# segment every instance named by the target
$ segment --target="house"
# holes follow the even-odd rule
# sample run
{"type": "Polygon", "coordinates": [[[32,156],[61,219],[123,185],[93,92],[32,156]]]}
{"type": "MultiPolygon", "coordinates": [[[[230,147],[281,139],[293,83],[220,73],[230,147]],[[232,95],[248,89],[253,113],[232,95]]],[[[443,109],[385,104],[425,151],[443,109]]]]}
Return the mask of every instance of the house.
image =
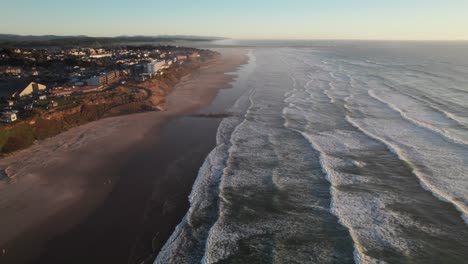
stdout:
{"type": "Polygon", "coordinates": [[[16,113],[10,112],[2,112],[0,118],[0,122],[8,123],[16,121],[17,119],[16,113]]]}
{"type": "Polygon", "coordinates": [[[3,73],[10,75],[21,75],[22,73],[22,68],[18,67],[7,67],[3,69],[3,73]]]}
{"type": "Polygon", "coordinates": [[[54,101],[50,101],[47,107],[47,109],[50,109],[58,106],[58,102],[54,101]]]}
{"type": "Polygon", "coordinates": [[[60,90],[58,89],[53,91],[52,92],[52,96],[55,97],[66,97],[71,95],[75,91],[69,90],[62,90],[64,89],[60,90]]]}
{"type": "Polygon", "coordinates": [[[28,104],[23,107],[23,109],[27,111],[31,111],[33,108],[33,104],[31,103],[32,104],[28,104]]]}
{"type": "Polygon", "coordinates": [[[31,72],[31,76],[38,76],[39,75],[39,71],[35,69],[32,69],[31,72]]]}
{"type": "Polygon", "coordinates": [[[189,58],[193,59],[197,59],[200,58],[200,54],[197,52],[193,52],[193,53],[189,55],[189,58]]]}
{"type": "Polygon", "coordinates": [[[45,91],[47,86],[33,82],[30,83],[24,88],[17,91],[18,92],[13,93],[12,97],[17,98],[19,98],[31,95],[35,93],[39,93],[41,91],[45,91]]]}

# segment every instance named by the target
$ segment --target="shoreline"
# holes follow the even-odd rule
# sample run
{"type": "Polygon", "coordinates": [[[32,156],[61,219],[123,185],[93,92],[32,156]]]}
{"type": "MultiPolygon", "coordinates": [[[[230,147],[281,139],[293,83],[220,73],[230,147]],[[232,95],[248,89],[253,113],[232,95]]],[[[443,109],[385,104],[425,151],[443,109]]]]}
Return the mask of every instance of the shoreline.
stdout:
{"type": "MultiPolygon", "coordinates": [[[[47,248],[47,243],[70,230],[100,210],[102,205],[110,199],[121,181],[135,182],[132,176],[135,169],[128,162],[132,160],[138,165],[141,160],[134,161],[135,157],[142,157],[144,166],[153,165],[155,161],[145,154],[158,149],[160,157],[164,157],[164,150],[158,147],[162,127],[175,118],[191,113],[211,103],[221,88],[228,87],[235,77],[226,73],[236,71],[240,65],[245,64],[247,59],[245,50],[230,49],[223,53],[222,59],[213,65],[204,67],[197,73],[181,81],[169,96],[167,102],[167,112],[149,112],[103,119],[74,128],[57,136],[45,140],[27,149],[0,160],[0,166],[8,168],[10,173],[17,176],[8,183],[0,182],[0,213],[3,217],[0,221],[1,234],[0,245],[7,252],[0,256],[0,260],[6,260],[27,263],[41,255],[41,249],[47,248]],[[32,258],[21,260],[21,256],[26,256],[31,252],[32,258]]],[[[126,199],[121,195],[128,195],[124,192],[114,200],[121,204],[126,199]]],[[[145,175],[144,181],[154,181],[154,175],[145,175]]],[[[116,212],[126,208],[115,208],[116,212]]],[[[132,192],[139,192],[136,190],[126,190],[132,192]]]]}

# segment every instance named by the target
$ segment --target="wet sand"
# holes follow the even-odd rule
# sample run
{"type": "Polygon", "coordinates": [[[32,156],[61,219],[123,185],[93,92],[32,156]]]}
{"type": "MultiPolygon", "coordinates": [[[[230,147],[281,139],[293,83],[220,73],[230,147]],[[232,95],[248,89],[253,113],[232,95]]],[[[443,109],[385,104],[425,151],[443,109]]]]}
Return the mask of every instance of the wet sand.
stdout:
{"type": "Polygon", "coordinates": [[[168,98],[167,112],[151,112],[105,119],[84,125],[38,143],[30,148],[0,160],[0,164],[12,179],[0,181],[0,247],[6,251],[0,255],[0,263],[139,263],[144,256],[159,248],[183,216],[188,206],[187,197],[196,174],[206,155],[213,147],[219,119],[193,118],[183,116],[197,111],[212,102],[220,88],[226,88],[233,77],[224,73],[236,71],[237,67],[246,61],[245,50],[225,49],[222,59],[202,69],[197,73],[181,81],[168,98]],[[153,226],[147,219],[156,219],[153,226]]]}

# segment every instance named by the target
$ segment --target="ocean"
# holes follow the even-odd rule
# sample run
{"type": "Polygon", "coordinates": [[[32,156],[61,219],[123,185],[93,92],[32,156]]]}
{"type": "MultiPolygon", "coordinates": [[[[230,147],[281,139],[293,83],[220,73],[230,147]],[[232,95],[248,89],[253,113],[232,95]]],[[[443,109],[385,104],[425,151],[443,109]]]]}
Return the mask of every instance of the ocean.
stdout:
{"type": "Polygon", "coordinates": [[[243,41],[231,44],[250,47],[249,63],[241,67],[232,88],[241,94],[230,110],[231,115],[222,121],[217,134],[217,147],[209,154],[200,170],[189,199],[190,209],[159,254],[156,263],[467,263],[468,253],[468,42],[346,42],[342,41],[262,42],[243,41]]]}

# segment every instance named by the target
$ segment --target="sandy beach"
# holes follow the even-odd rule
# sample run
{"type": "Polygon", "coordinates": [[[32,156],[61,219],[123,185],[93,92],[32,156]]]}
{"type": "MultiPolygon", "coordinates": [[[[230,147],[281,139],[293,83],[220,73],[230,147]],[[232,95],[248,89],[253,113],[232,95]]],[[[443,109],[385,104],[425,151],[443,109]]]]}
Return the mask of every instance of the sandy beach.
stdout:
{"type": "Polygon", "coordinates": [[[180,121],[184,115],[195,112],[211,103],[221,88],[227,88],[235,76],[224,74],[235,70],[247,60],[246,51],[239,49],[224,49],[220,59],[190,76],[185,77],[175,88],[168,98],[165,112],[150,112],[104,119],[81,126],[35,144],[31,147],[0,160],[0,167],[4,169],[9,178],[0,181],[0,263],[71,263],[101,263],[112,259],[112,263],[132,263],[148,250],[133,249],[134,240],[126,241],[132,236],[138,241],[142,231],[126,224],[146,223],[143,216],[148,210],[148,199],[165,195],[177,196],[176,203],[164,207],[175,207],[172,214],[154,224],[153,232],[161,235],[160,240],[169,235],[185,212],[187,205],[187,196],[199,166],[214,144],[217,123],[196,120],[180,121]],[[181,195],[173,192],[178,188],[165,186],[163,181],[157,179],[171,174],[169,167],[178,165],[182,170],[177,176],[189,175],[187,181],[180,184],[181,195]],[[112,238],[117,245],[101,245],[99,240],[117,232],[123,232],[112,238]],[[80,251],[79,245],[88,243],[95,246],[92,252],[80,251]],[[79,234],[74,245],[65,243],[72,234],[79,234]],[[87,259],[67,259],[68,251],[87,259]],[[99,228],[106,225],[111,226],[107,231],[99,228]],[[87,235],[96,234],[96,239],[87,235]],[[188,132],[191,136],[183,139],[188,132]],[[194,141],[197,145],[191,146],[194,141]]]}

